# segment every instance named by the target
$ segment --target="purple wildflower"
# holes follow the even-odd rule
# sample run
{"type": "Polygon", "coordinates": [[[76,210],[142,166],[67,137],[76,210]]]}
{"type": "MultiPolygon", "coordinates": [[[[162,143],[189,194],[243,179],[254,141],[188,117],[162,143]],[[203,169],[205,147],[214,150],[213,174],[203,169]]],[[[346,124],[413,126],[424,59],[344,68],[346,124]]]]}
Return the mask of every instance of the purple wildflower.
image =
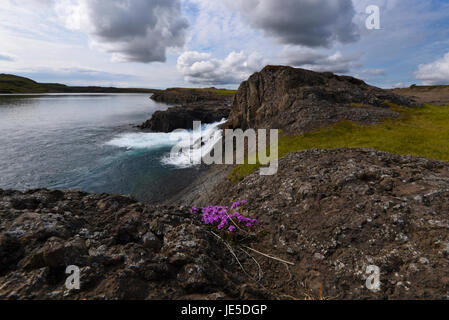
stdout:
{"type": "Polygon", "coordinates": [[[236,225],[238,225],[240,229],[251,228],[259,224],[257,219],[251,219],[242,215],[239,211],[242,204],[247,202],[243,200],[232,203],[231,207],[223,206],[210,206],[199,209],[194,207],[189,211],[193,214],[197,214],[200,210],[201,214],[201,220],[204,224],[209,225],[215,227],[219,230],[227,229],[231,232],[237,231],[236,225]]]}

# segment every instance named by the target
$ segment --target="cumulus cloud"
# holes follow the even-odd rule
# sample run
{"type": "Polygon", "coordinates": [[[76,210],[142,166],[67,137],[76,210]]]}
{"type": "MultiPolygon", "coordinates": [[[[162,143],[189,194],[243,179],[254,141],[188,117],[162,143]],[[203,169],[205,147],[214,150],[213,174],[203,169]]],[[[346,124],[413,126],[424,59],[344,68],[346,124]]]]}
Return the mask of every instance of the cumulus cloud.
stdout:
{"type": "Polygon", "coordinates": [[[232,52],[223,60],[213,58],[210,53],[202,53],[194,51],[189,51],[184,53],[178,58],[177,65],[178,70],[184,75],[185,81],[196,84],[214,85],[217,84],[237,84],[246,79],[253,73],[260,70],[263,66],[265,62],[261,57],[254,53],[248,56],[243,53],[232,52]]]}
{"type": "Polygon", "coordinates": [[[358,31],[357,27],[353,22],[355,11],[351,0],[285,0],[281,1],[277,0],[231,0],[235,7],[239,10],[241,14],[253,27],[264,30],[266,34],[277,39],[282,43],[312,47],[328,47],[334,42],[349,43],[358,40],[358,31]]]}
{"type": "Polygon", "coordinates": [[[182,16],[180,0],[131,0],[126,1],[120,0],[64,0],[55,2],[57,13],[62,17],[69,28],[82,31],[87,33],[93,45],[107,52],[113,53],[114,60],[146,63],[155,62],[165,62],[167,49],[173,47],[179,47],[184,45],[186,36],[186,30],[188,26],[187,20],[182,16]]]}
{"type": "Polygon", "coordinates": [[[285,49],[281,55],[281,59],[284,64],[292,65],[293,66],[320,72],[349,73],[353,68],[361,66],[358,64],[359,56],[344,56],[338,51],[331,55],[326,54],[315,50],[303,47],[291,47],[285,49]]]}
{"type": "Polygon", "coordinates": [[[415,73],[415,77],[417,80],[421,80],[424,85],[434,85],[449,84],[449,52],[442,58],[438,59],[435,61],[427,64],[423,64],[419,65],[418,69],[415,73]]]}

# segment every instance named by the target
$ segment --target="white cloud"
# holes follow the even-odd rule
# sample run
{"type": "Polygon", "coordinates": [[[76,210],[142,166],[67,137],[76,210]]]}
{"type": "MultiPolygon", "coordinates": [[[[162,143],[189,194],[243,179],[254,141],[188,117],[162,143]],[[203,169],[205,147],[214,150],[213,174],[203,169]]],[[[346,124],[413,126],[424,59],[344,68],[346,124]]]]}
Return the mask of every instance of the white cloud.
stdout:
{"type": "Polygon", "coordinates": [[[186,19],[182,16],[180,0],[134,0],[130,1],[114,0],[103,1],[95,0],[61,0],[55,2],[57,12],[64,20],[67,27],[87,33],[93,46],[113,54],[113,60],[148,63],[157,61],[165,63],[167,49],[173,47],[181,47],[185,44],[186,30],[188,26],[186,19]]]}
{"type": "Polygon", "coordinates": [[[281,54],[281,59],[284,64],[292,65],[293,66],[320,72],[348,73],[354,68],[359,66],[358,61],[360,56],[345,56],[339,51],[329,55],[322,52],[304,47],[287,47],[281,54]]]}
{"type": "Polygon", "coordinates": [[[427,64],[423,64],[419,65],[418,69],[415,73],[415,77],[417,80],[421,80],[424,85],[434,85],[449,84],[449,53],[446,53],[443,58],[438,59],[435,61],[427,64]]]}
{"type": "MultiPolygon", "coordinates": [[[[73,73],[73,81],[63,78],[64,82],[83,81],[87,84],[94,84],[103,76],[109,82],[107,73],[124,75],[131,74],[139,77],[127,81],[125,76],[119,83],[123,86],[189,86],[177,67],[177,57],[184,51],[210,52],[211,56],[201,59],[197,76],[187,76],[194,71],[187,68],[185,78],[195,82],[217,81],[228,78],[236,82],[241,76],[233,77],[210,69],[228,56],[229,52],[257,52],[263,56],[265,64],[291,64],[319,71],[332,71],[351,74],[383,87],[391,87],[396,83],[422,83],[413,79],[413,70],[428,83],[447,82],[440,68],[432,74],[425,68],[417,69],[419,64],[427,65],[448,52],[447,31],[444,27],[449,18],[449,4],[442,1],[398,0],[352,0],[352,5],[346,0],[166,0],[2,0],[0,14],[1,55],[13,57],[13,61],[0,60],[2,72],[21,73],[50,69],[65,75],[65,68],[100,71],[99,77],[78,78],[84,74],[73,73]],[[381,12],[381,30],[366,30],[365,25],[366,15],[365,10],[368,5],[379,5],[381,12]],[[140,61],[163,60],[167,57],[166,63],[139,64],[135,63],[114,63],[114,60],[140,61]],[[280,55],[289,47],[299,47],[293,55],[280,55]],[[156,4],[162,6],[167,14],[153,14],[156,4]],[[376,69],[388,67],[388,77],[376,69]],[[361,35],[359,42],[345,43],[357,38],[357,32],[361,35]],[[313,48],[327,44],[328,48],[313,48]],[[146,36],[152,32],[155,38],[146,36]],[[180,3],[180,10],[174,7],[180,3]],[[179,21],[181,27],[175,28],[179,21]],[[184,17],[188,20],[188,29],[184,17]]],[[[52,73],[47,78],[52,81],[52,73]]]]}
{"type": "Polygon", "coordinates": [[[329,46],[335,42],[346,43],[355,42],[358,38],[358,30],[353,21],[355,15],[355,11],[351,0],[263,0],[231,0],[234,6],[249,23],[253,27],[264,31],[267,35],[275,38],[280,42],[285,44],[300,45],[311,47],[329,46]]]}
{"type": "Polygon", "coordinates": [[[213,58],[210,53],[202,53],[194,51],[189,51],[184,53],[178,58],[177,65],[178,70],[183,74],[185,81],[196,84],[214,85],[215,84],[237,84],[249,77],[253,73],[260,70],[264,66],[264,62],[261,57],[254,53],[248,56],[243,53],[232,52],[223,60],[213,58]]]}

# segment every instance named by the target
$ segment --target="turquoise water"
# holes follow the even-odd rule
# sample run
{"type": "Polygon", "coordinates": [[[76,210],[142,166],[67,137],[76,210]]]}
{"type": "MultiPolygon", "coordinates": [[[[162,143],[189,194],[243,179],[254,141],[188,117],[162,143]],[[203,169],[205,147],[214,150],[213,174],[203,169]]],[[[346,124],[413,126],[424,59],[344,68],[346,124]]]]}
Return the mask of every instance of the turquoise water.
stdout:
{"type": "Polygon", "coordinates": [[[135,126],[150,118],[155,111],[167,109],[167,105],[156,103],[143,94],[86,94],[62,95],[0,96],[0,188],[21,190],[39,188],[64,189],[80,188],[88,192],[99,193],[116,193],[126,195],[130,194],[142,201],[158,201],[183,188],[198,174],[199,168],[183,168],[166,164],[162,160],[172,148],[167,138],[160,134],[141,133],[135,126]],[[112,143],[129,136],[134,137],[138,140],[144,136],[146,141],[156,141],[143,147],[123,146],[112,143]]]}

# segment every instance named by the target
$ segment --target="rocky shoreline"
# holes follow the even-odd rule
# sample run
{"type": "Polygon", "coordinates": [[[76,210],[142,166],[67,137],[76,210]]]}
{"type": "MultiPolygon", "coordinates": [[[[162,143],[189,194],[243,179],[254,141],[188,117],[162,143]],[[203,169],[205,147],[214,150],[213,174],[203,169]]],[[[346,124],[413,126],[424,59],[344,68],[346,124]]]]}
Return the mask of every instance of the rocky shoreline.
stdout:
{"type": "Polygon", "coordinates": [[[266,226],[267,236],[251,243],[252,247],[260,252],[292,262],[290,266],[257,254],[236,253],[248,276],[244,273],[231,253],[187,207],[145,205],[127,197],[112,195],[95,195],[77,191],[60,191],[38,190],[24,192],[0,190],[0,298],[5,299],[289,299],[321,298],[358,299],[447,299],[449,287],[449,221],[447,215],[449,208],[449,164],[423,158],[405,157],[372,150],[341,149],[337,150],[316,150],[294,153],[280,160],[279,174],[271,177],[262,177],[256,172],[236,185],[225,181],[210,193],[213,204],[228,204],[234,200],[245,199],[249,202],[244,211],[247,216],[258,219],[266,226]],[[65,287],[65,268],[69,265],[79,266],[81,273],[81,290],[68,291],[65,287]],[[377,293],[366,289],[366,267],[374,264],[380,268],[381,287],[377,293]],[[263,273],[259,282],[255,280],[258,270],[253,258],[257,260],[263,273]]]}

